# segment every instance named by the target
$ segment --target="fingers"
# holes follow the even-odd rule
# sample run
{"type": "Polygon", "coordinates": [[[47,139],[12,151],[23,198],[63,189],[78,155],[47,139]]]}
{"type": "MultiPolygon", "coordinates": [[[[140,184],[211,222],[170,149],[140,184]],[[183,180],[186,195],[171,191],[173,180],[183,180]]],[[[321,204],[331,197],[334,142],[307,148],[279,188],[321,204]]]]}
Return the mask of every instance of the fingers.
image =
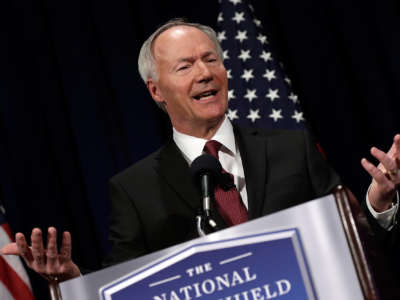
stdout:
{"type": "Polygon", "coordinates": [[[389,155],[375,147],[372,147],[371,149],[371,153],[375,158],[379,160],[380,164],[384,167],[385,170],[381,169],[383,172],[387,171],[396,170],[398,167],[395,159],[389,156],[389,155]]]}
{"type": "Polygon", "coordinates": [[[71,260],[71,254],[72,244],[71,237],[70,233],[66,231],[66,232],[63,233],[61,249],[60,250],[60,256],[59,254],[60,264],[62,264],[68,262],[71,260]]]}
{"type": "Polygon", "coordinates": [[[45,266],[46,261],[45,260],[45,251],[43,245],[42,233],[40,229],[36,228],[32,230],[31,239],[32,247],[31,245],[32,253],[36,266],[38,267],[38,271],[42,270],[45,266]]]}
{"type": "Polygon", "coordinates": [[[398,134],[393,138],[393,143],[389,151],[386,153],[375,147],[372,147],[370,151],[373,156],[379,161],[379,165],[377,167],[364,158],[360,161],[363,167],[372,177],[372,184],[368,193],[369,200],[372,206],[378,211],[383,211],[391,207],[391,204],[396,194],[397,187],[400,186],[400,134],[398,134]]]}
{"type": "Polygon", "coordinates": [[[394,138],[394,143],[398,150],[399,148],[400,150],[400,134],[396,134],[394,138]]]}
{"type": "Polygon", "coordinates": [[[57,250],[57,229],[49,226],[47,234],[47,244],[45,249],[43,245],[43,240],[42,231],[38,228],[33,229],[31,235],[31,246],[29,247],[24,235],[21,233],[17,233],[15,238],[16,242],[5,245],[1,250],[1,254],[9,254],[20,255],[26,262],[29,267],[49,281],[70,279],[80,275],[79,268],[71,261],[71,236],[69,232],[63,232],[62,245],[59,253],[57,250]]]}
{"type": "Polygon", "coordinates": [[[57,232],[55,228],[53,227],[49,227],[48,230],[47,243],[46,256],[47,262],[46,266],[48,275],[49,274],[56,274],[57,272],[56,268],[57,266],[57,259],[58,255],[57,250],[57,232]]]}
{"type": "Polygon", "coordinates": [[[15,243],[9,243],[2,247],[0,251],[2,255],[18,255],[20,254],[18,250],[17,244],[15,243]]]}
{"type": "Polygon", "coordinates": [[[394,148],[393,155],[393,157],[395,157],[397,161],[397,166],[400,167],[399,163],[400,155],[400,134],[397,134],[394,138],[394,142],[392,148],[394,148]]]}
{"type": "Polygon", "coordinates": [[[389,189],[393,184],[385,175],[381,170],[376,167],[366,159],[364,157],[361,161],[361,163],[363,167],[379,185],[385,186],[389,186],[389,189]]]}
{"type": "Polygon", "coordinates": [[[400,157],[400,134],[396,134],[394,137],[392,146],[391,147],[387,153],[389,156],[394,157],[400,157]]]}
{"type": "Polygon", "coordinates": [[[367,160],[364,157],[361,161],[361,163],[364,168],[371,176],[373,180],[370,188],[368,194],[368,198],[370,203],[375,210],[379,212],[382,212],[390,208],[394,197],[395,197],[396,186],[382,171],[367,160]]]}
{"type": "Polygon", "coordinates": [[[15,237],[17,247],[19,255],[20,255],[30,267],[34,259],[30,248],[29,247],[26,241],[25,236],[21,233],[17,233],[15,237]]]}

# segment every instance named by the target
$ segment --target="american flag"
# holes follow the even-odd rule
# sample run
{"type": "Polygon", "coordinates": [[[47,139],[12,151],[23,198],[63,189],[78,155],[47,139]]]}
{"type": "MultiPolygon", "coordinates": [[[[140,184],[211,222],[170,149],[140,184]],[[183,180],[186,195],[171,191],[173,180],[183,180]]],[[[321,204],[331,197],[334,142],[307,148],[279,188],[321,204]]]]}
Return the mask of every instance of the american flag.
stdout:
{"type": "MultiPolygon", "coordinates": [[[[20,259],[18,256],[10,255],[0,255],[0,300],[34,300],[28,276],[20,259]]],[[[10,228],[4,216],[4,209],[0,205],[0,248],[13,241],[13,239],[10,228]]]]}
{"type": "Polygon", "coordinates": [[[282,65],[277,61],[270,48],[268,38],[263,32],[262,24],[254,15],[252,6],[245,0],[220,0],[220,12],[218,16],[218,28],[217,36],[223,50],[224,62],[228,74],[229,86],[228,90],[229,108],[227,114],[231,121],[245,127],[253,127],[287,129],[300,129],[307,128],[297,95],[292,91],[290,79],[284,74],[282,65]]]}

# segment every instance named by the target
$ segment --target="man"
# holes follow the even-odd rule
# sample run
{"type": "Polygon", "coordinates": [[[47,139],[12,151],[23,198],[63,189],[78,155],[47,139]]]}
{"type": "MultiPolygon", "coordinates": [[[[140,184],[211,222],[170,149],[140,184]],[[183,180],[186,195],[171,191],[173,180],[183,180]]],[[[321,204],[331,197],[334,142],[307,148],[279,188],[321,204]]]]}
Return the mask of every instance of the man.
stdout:
{"type": "MultiPolygon", "coordinates": [[[[158,151],[111,179],[112,208],[110,230],[111,254],[105,261],[105,265],[127,260],[196,237],[194,218],[200,205],[200,198],[191,180],[188,167],[195,158],[205,151],[219,158],[225,172],[233,175],[235,185],[224,188],[218,187],[220,195],[230,193],[233,204],[224,207],[223,196],[217,196],[217,189],[212,211],[213,215],[220,228],[271,213],[329,193],[339,183],[339,179],[322,158],[308,134],[304,132],[245,130],[234,127],[225,116],[227,108],[227,75],[222,60],[222,52],[213,30],[203,25],[172,21],[159,28],[143,45],[139,59],[139,70],[154,100],[168,114],[173,126],[173,139],[158,151]],[[235,213],[229,210],[235,205],[235,213]]],[[[25,237],[19,232],[16,236],[16,243],[7,246],[2,249],[3,254],[17,254],[22,256],[30,267],[41,274],[47,279],[60,281],[79,276],[80,270],[71,260],[71,239],[69,233],[64,233],[61,249],[57,253],[55,228],[49,228],[47,248],[43,246],[41,231],[34,228],[31,238],[32,246],[28,247],[25,237]]],[[[400,135],[396,135],[391,151],[385,153],[375,148],[370,151],[381,163],[377,168],[363,158],[362,165],[371,174],[373,181],[368,193],[368,204],[378,222],[387,229],[391,229],[398,204],[392,205],[399,183],[400,135]],[[385,221],[380,220],[383,212],[385,221]]]]}

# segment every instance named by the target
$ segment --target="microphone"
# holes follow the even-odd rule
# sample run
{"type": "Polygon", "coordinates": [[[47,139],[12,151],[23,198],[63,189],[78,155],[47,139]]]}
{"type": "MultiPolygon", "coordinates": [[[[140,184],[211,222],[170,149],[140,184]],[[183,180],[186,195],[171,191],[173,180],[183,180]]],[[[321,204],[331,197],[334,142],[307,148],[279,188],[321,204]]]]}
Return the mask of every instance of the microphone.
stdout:
{"type": "Polygon", "coordinates": [[[211,198],[213,195],[214,188],[219,181],[222,168],[220,162],[216,158],[209,154],[203,154],[196,158],[192,163],[190,169],[195,185],[200,188],[202,197],[203,207],[203,213],[197,216],[197,227],[199,235],[202,236],[206,235],[205,231],[213,231],[212,232],[217,230],[216,223],[210,216],[210,208],[211,198]]]}

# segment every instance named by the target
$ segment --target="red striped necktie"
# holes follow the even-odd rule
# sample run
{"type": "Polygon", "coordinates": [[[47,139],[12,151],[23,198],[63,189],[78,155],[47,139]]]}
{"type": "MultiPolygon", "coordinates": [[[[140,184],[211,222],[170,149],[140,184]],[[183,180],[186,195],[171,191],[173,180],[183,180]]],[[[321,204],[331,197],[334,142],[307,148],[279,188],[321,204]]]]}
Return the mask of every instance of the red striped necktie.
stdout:
{"type": "MultiPolygon", "coordinates": [[[[233,181],[233,175],[229,173],[222,169],[222,178],[225,178],[225,184],[219,184],[215,187],[214,191],[214,195],[216,203],[217,209],[219,213],[228,226],[239,224],[248,221],[248,215],[247,210],[242,201],[239,193],[233,181]]],[[[222,144],[215,140],[211,140],[206,143],[204,147],[204,151],[219,160],[218,152],[221,148],[222,144]]]]}

